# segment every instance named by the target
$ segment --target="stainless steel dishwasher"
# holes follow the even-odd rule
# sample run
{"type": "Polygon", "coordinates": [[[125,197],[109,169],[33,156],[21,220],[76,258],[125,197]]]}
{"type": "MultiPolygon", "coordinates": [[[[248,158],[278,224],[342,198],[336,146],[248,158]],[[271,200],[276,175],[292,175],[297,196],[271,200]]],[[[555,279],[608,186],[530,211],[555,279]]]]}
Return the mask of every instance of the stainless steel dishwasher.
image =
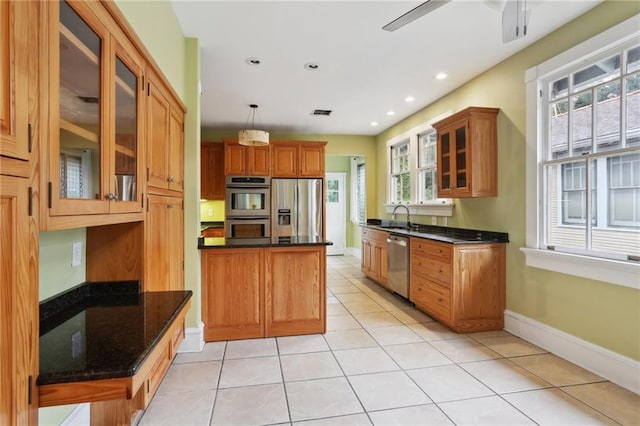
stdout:
{"type": "Polygon", "coordinates": [[[393,291],[406,298],[409,298],[409,238],[392,234],[387,239],[387,249],[388,285],[393,291]]]}

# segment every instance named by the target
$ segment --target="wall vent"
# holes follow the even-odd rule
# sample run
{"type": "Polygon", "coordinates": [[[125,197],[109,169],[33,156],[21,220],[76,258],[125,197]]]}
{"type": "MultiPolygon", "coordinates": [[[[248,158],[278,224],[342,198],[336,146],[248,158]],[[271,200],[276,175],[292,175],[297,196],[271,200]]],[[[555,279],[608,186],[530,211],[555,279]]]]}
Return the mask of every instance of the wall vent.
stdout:
{"type": "Polygon", "coordinates": [[[316,109],[312,111],[312,115],[317,116],[329,116],[332,112],[332,110],[316,109]]]}

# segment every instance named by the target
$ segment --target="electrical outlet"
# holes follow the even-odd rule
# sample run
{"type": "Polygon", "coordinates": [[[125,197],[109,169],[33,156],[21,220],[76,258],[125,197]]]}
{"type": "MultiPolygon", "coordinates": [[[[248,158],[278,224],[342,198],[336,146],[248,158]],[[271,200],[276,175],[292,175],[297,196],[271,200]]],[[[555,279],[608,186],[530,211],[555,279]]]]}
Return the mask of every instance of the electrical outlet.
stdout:
{"type": "Polygon", "coordinates": [[[443,225],[446,226],[448,225],[448,219],[447,217],[443,217],[443,225]]]}
{"type": "Polygon", "coordinates": [[[433,225],[437,225],[437,216],[432,216],[431,220],[431,224],[433,225]]]}
{"type": "Polygon", "coordinates": [[[71,336],[72,348],[71,346],[72,352],[72,358],[78,358],[82,353],[82,335],[80,330],[75,331],[71,336]]]}
{"type": "Polygon", "coordinates": [[[210,217],[214,215],[214,210],[213,208],[209,208],[208,211],[208,216],[210,217]]]}
{"type": "Polygon", "coordinates": [[[72,260],[71,265],[72,267],[76,267],[80,265],[82,261],[82,242],[74,242],[72,245],[72,260]]]}

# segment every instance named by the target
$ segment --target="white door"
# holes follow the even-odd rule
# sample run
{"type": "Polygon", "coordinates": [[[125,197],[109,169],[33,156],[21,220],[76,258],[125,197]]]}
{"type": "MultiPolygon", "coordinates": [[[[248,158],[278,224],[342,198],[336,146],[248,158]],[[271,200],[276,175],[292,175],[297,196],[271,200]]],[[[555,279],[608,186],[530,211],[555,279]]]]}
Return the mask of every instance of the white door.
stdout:
{"type": "Polygon", "coordinates": [[[346,173],[342,172],[331,172],[326,174],[326,238],[334,244],[327,247],[327,255],[344,255],[346,243],[346,190],[345,186],[346,178],[346,173]]]}

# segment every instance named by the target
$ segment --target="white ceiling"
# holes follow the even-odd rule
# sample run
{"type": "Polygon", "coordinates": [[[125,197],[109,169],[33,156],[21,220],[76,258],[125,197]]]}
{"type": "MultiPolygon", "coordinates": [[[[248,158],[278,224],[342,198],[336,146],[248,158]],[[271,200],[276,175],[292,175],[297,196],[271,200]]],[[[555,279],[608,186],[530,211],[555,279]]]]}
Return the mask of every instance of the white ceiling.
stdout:
{"type": "Polygon", "coordinates": [[[250,103],[258,104],[255,127],[272,132],[374,135],[436,100],[472,78],[597,5],[602,0],[528,0],[531,16],[526,37],[502,44],[501,19],[502,0],[454,0],[394,32],[383,31],[381,27],[421,3],[417,1],[202,1],[172,0],[173,8],[186,36],[201,39],[202,126],[214,129],[242,129],[250,123],[250,103]],[[330,117],[310,115],[314,109],[328,109],[333,111],[330,117]],[[312,71],[303,68],[309,62],[318,63],[319,69],[312,71]],[[247,65],[246,58],[259,58],[261,65],[247,65]],[[445,71],[449,78],[436,81],[435,74],[445,71]],[[416,99],[411,104],[404,101],[409,94],[416,99]],[[396,111],[394,116],[386,116],[389,110],[396,111]],[[377,127],[370,126],[372,121],[380,123],[377,127]]]}

